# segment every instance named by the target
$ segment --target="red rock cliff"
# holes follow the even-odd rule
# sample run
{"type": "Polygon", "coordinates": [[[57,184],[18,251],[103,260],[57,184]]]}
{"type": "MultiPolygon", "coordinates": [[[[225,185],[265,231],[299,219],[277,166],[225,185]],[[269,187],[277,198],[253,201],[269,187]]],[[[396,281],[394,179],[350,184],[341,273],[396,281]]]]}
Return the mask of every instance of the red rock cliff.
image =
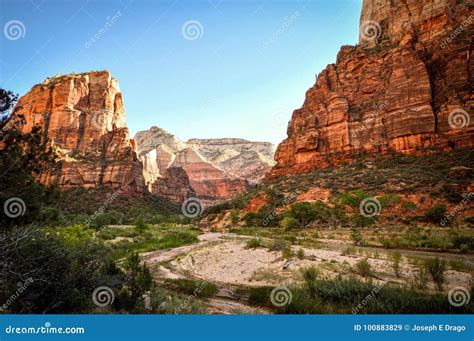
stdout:
{"type": "Polygon", "coordinates": [[[277,163],[269,176],[309,171],[323,166],[331,159],[350,158],[352,154],[361,152],[378,153],[394,150],[405,153],[414,153],[424,148],[436,146],[444,149],[474,147],[474,115],[472,42],[474,19],[474,10],[468,1],[442,0],[364,0],[361,16],[359,46],[343,46],[337,57],[337,62],[328,66],[320,73],[314,86],[307,91],[305,102],[301,108],[294,111],[287,131],[288,137],[278,147],[275,156],[277,163]]]}
{"type": "Polygon", "coordinates": [[[42,175],[40,180],[47,185],[58,185],[61,189],[79,186],[90,187],[105,185],[115,189],[120,188],[127,192],[143,192],[145,189],[141,163],[137,157],[134,144],[130,141],[128,130],[125,125],[125,113],[121,94],[117,80],[107,71],[74,74],[49,78],[41,84],[36,85],[24,96],[20,99],[15,114],[24,114],[25,124],[21,127],[24,133],[29,132],[34,125],[40,125],[47,134],[62,160],[60,169],[42,175]]]}

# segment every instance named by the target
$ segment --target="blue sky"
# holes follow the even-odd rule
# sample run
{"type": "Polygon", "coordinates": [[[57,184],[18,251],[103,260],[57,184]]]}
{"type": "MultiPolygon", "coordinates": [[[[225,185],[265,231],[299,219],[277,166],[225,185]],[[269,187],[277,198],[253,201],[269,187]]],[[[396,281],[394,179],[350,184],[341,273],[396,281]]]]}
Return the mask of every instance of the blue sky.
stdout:
{"type": "Polygon", "coordinates": [[[277,143],[286,137],[286,127],[293,111],[302,105],[306,90],[314,84],[316,75],[334,61],[341,45],[357,43],[361,0],[240,1],[208,0],[187,1],[117,0],[88,1],[84,0],[0,0],[0,22],[3,33],[0,38],[0,86],[23,95],[35,84],[52,75],[108,69],[118,79],[123,94],[127,117],[127,124],[132,135],[153,125],[160,126],[184,140],[191,138],[239,137],[251,140],[277,143]],[[98,37],[95,42],[90,41],[94,36],[98,37]]]}

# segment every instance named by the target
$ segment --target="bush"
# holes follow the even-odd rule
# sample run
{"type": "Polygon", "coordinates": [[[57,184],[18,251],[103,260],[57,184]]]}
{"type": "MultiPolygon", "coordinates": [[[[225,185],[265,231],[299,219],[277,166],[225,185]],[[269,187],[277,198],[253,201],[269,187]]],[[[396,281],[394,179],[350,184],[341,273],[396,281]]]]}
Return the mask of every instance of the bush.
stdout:
{"type": "Polygon", "coordinates": [[[237,211],[236,210],[232,210],[230,213],[231,223],[235,225],[236,224],[239,222],[239,216],[237,211]]]}
{"type": "Polygon", "coordinates": [[[425,260],[425,267],[431,276],[439,291],[443,290],[444,277],[444,273],[446,270],[446,264],[444,260],[440,260],[437,256],[436,258],[432,258],[425,260]]]}
{"type": "Polygon", "coordinates": [[[246,223],[247,226],[256,226],[257,224],[257,216],[256,212],[248,212],[244,217],[244,219],[246,223]]]}
{"type": "Polygon", "coordinates": [[[292,247],[285,247],[282,251],[282,257],[285,259],[291,259],[293,256],[293,252],[291,248],[292,247]]]}
{"type": "Polygon", "coordinates": [[[205,281],[198,281],[187,279],[167,279],[166,283],[170,289],[188,295],[194,295],[195,297],[204,298],[213,296],[217,293],[218,289],[216,285],[205,281]]]}
{"type": "Polygon", "coordinates": [[[392,256],[393,262],[393,269],[396,276],[396,277],[400,277],[400,265],[401,257],[402,257],[400,252],[396,251],[397,252],[394,252],[392,256]]]}
{"type": "Polygon", "coordinates": [[[292,217],[298,222],[299,227],[304,228],[318,216],[317,212],[314,206],[307,202],[297,202],[299,203],[292,204],[289,212],[292,217]]]}
{"type": "Polygon", "coordinates": [[[305,287],[312,296],[315,294],[316,290],[316,281],[318,276],[318,272],[316,268],[312,267],[311,267],[300,269],[305,283],[305,287]]]}
{"type": "Polygon", "coordinates": [[[437,204],[436,206],[429,209],[425,214],[425,219],[428,221],[439,224],[445,217],[446,215],[447,210],[446,206],[441,204],[437,204]]]}
{"type": "Polygon", "coordinates": [[[289,304],[277,308],[270,301],[272,287],[249,288],[249,303],[255,305],[264,305],[276,309],[276,313],[283,314],[317,314],[352,313],[379,314],[437,314],[472,313],[474,305],[471,301],[461,307],[453,307],[444,295],[434,295],[404,288],[394,287],[390,285],[376,286],[369,282],[363,282],[353,278],[349,279],[336,278],[331,280],[316,279],[311,287],[312,293],[309,292],[306,283],[301,287],[289,287],[293,298],[289,304]],[[366,304],[362,307],[361,303],[365,300],[366,304]],[[366,299],[375,296],[375,299],[366,299]]]}
{"type": "Polygon", "coordinates": [[[251,249],[255,249],[262,246],[259,240],[259,239],[254,238],[249,240],[248,240],[246,244],[246,248],[248,249],[253,248],[251,249]]]}
{"type": "Polygon", "coordinates": [[[150,291],[154,282],[150,272],[146,264],[140,265],[141,260],[137,252],[129,254],[124,263],[123,267],[125,275],[125,280],[124,287],[120,290],[116,300],[114,302],[114,306],[118,309],[125,309],[129,311],[132,311],[138,307],[144,307],[144,294],[150,291]]]}
{"type": "Polygon", "coordinates": [[[301,248],[300,248],[297,253],[298,260],[299,259],[301,260],[304,259],[305,255],[305,253],[303,249],[301,248]]]}
{"type": "Polygon", "coordinates": [[[367,258],[365,258],[356,263],[356,267],[357,271],[358,274],[364,277],[368,277],[372,276],[372,271],[370,263],[369,263],[367,258]]]}
{"type": "Polygon", "coordinates": [[[284,217],[280,223],[280,226],[286,230],[290,230],[295,228],[298,227],[298,223],[296,219],[292,217],[287,217],[284,217]]]}
{"type": "Polygon", "coordinates": [[[99,286],[108,286],[113,289],[121,286],[124,280],[123,275],[115,266],[111,259],[109,251],[104,245],[95,241],[89,232],[82,227],[75,227],[66,238],[60,234],[38,229],[22,228],[15,229],[7,233],[1,247],[2,261],[0,268],[0,302],[6,302],[18,291],[18,283],[31,279],[27,288],[5,310],[10,313],[60,314],[85,313],[93,311],[96,307],[91,298],[93,291],[99,286]],[[75,232],[82,230],[79,237],[75,232]]]}
{"type": "Polygon", "coordinates": [[[280,251],[288,247],[290,245],[284,240],[276,240],[272,242],[272,243],[269,247],[271,251],[280,251]]]}
{"type": "Polygon", "coordinates": [[[387,194],[379,197],[378,200],[383,208],[390,208],[396,206],[399,202],[400,204],[401,199],[398,195],[392,194],[387,194]]]}
{"type": "Polygon", "coordinates": [[[350,206],[353,208],[358,210],[359,208],[360,203],[366,198],[371,196],[362,190],[354,190],[354,191],[343,193],[340,199],[340,202],[342,206],[350,206]]]}
{"type": "Polygon", "coordinates": [[[403,201],[401,206],[403,211],[407,212],[415,210],[417,207],[417,206],[414,202],[408,201],[403,201]]]}
{"type": "Polygon", "coordinates": [[[138,233],[142,234],[144,232],[148,229],[148,225],[146,224],[145,223],[142,217],[137,218],[134,223],[136,229],[138,233]]]}
{"type": "Polygon", "coordinates": [[[364,244],[361,232],[359,230],[353,229],[351,232],[351,238],[354,242],[354,245],[359,246],[365,245],[364,244]]]}

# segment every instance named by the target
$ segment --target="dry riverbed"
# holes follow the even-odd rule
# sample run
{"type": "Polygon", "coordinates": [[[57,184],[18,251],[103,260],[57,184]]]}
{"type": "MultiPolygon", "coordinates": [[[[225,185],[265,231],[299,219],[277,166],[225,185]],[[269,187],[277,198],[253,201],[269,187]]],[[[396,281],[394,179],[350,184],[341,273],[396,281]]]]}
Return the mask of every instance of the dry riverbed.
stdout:
{"type": "MultiPolygon", "coordinates": [[[[220,291],[215,296],[206,300],[212,313],[264,313],[269,311],[257,309],[246,304],[245,300],[233,294],[237,287],[285,286],[301,281],[301,269],[312,266],[319,270],[320,276],[327,278],[357,276],[364,280],[368,280],[357,274],[357,263],[366,258],[371,268],[371,279],[374,283],[387,282],[408,286],[416,274],[418,266],[412,262],[414,252],[407,252],[406,258],[402,249],[399,276],[394,274],[394,263],[390,253],[383,249],[378,250],[374,253],[348,254],[342,250],[336,250],[330,245],[321,244],[316,248],[291,246],[294,255],[302,248],[304,255],[301,259],[293,256],[290,261],[282,257],[282,251],[273,251],[267,247],[247,248],[247,241],[252,238],[228,233],[206,233],[199,236],[199,242],[194,244],[167,250],[162,250],[143,254],[144,261],[148,264],[157,280],[184,278],[206,281],[217,285],[220,291]]],[[[449,268],[445,273],[444,291],[456,286],[471,287],[472,273],[468,270],[457,271],[449,268]]],[[[440,254],[423,252],[422,257],[436,257],[440,254]]],[[[434,282],[428,281],[428,289],[435,290],[434,282]]],[[[460,255],[441,255],[444,257],[455,257],[460,255]]]]}

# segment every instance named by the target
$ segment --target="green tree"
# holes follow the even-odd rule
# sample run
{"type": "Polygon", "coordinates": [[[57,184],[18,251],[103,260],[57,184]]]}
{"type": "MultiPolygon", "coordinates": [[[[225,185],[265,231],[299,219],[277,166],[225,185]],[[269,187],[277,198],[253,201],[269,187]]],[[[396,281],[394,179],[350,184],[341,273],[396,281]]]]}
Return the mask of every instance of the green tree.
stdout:
{"type": "Polygon", "coordinates": [[[298,225],[298,223],[296,219],[292,217],[290,217],[286,216],[288,217],[284,217],[280,223],[280,226],[285,229],[288,230],[296,228],[298,225]]]}
{"type": "Polygon", "coordinates": [[[154,282],[151,274],[146,264],[140,265],[141,260],[138,253],[131,253],[126,259],[123,268],[125,275],[125,281],[124,286],[120,292],[115,306],[121,309],[132,310],[143,305],[143,301],[144,295],[152,289],[154,282]]]}
{"type": "Polygon", "coordinates": [[[316,218],[317,214],[316,208],[308,202],[301,202],[292,204],[290,209],[290,213],[293,218],[297,220],[299,227],[305,227],[316,218]]]}
{"type": "Polygon", "coordinates": [[[36,181],[36,177],[42,174],[55,171],[55,167],[61,165],[55,163],[55,154],[46,135],[39,126],[34,126],[29,133],[22,134],[21,127],[25,122],[20,105],[15,106],[18,97],[11,92],[0,88],[0,145],[4,146],[0,153],[0,173],[1,177],[0,196],[0,202],[2,206],[9,200],[15,197],[16,207],[22,214],[14,218],[4,215],[0,215],[0,226],[5,227],[30,223],[40,219],[42,209],[48,201],[48,195],[50,191],[36,181]]]}

